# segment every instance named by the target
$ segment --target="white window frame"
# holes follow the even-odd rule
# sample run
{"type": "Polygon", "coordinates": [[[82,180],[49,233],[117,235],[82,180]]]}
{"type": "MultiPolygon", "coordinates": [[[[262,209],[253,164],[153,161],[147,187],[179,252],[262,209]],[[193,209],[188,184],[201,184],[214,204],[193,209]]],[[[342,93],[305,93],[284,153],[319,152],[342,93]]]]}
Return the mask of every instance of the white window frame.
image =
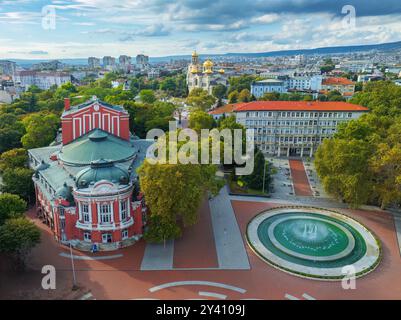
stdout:
{"type": "Polygon", "coordinates": [[[92,219],[91,220],[91,216],[90,203],[85,202],[81,202],[80,208],[81,213],[81,217],[84,223],[90,223],[92,219]]]}
{"type": "Polygon", "coordinates": [[[125,230],[122,230],[121,234],[122,240],[124,240],[128,239],[128,229],[123,229],[125,230]]]}
{"type": "Polygon", "coordinates": [[[112,234],[110,233],[103,233],[102,236],[102,243],[108,243],[112,243],[113,241],[112,234]],[[110,242],[108,240],[108,239],[110,235],[110,240],[111,238],[110,242]]]}
{"type": "Polygon", "coordinates": [[[83,237],[85,242],[91,242],[91,233],[89,232],[84,232],[83,237]]]}
{"type": "Polygon", "coordinates": [[[128,218],[128,210],[129,206],[128,203],[128,199],[125,199],[119,202],[120,208],[120,221],[126,221],[128,218]],[[125,208],[122,207],[126,206],[125,207],[125,208]]]}
{"type": "Polygon", "coordinates": [[[112,204],[110,203],[103,203],[99,204],[99,208],[100,223],[103,224],[112,224],[113,222],[113,215],[112,204]],[[109,208],[106,210],[104,209],[109,208]]]}

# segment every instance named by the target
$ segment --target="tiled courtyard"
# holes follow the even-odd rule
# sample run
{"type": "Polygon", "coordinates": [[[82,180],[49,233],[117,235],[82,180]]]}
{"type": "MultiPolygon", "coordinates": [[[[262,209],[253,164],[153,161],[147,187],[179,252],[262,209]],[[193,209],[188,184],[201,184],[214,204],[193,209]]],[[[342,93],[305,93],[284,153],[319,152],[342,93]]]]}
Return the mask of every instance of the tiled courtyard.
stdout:
{"type": "MultiPolygon", "coordinates": [[[[285,273],[270,266],[257,257],[245,242],[244,236],[247,225],[251,218],[265,209],[285,205],[284,201],[277,202],[273,199],[246,198],[239,201],[237,197],[231,197],[223,192],[214,204],[205,201],[200,209],[201,222],[185,231],[182,238],[165,245],[161,244],[160,270],[143,270],[146,248],[144,240],[131,247],[115,252],[106,252],[93,255],[74,252],[76,256],[74,260],[78,283],[89,290],[92,298],[97,299],[303,299],[399,299],[401,295],[401,260],[393,217],[389,212],[336,209],[349,215],[364,224],[381,239],[383,250],[383,260],[375,271],[356,280],[356,290],[343,290],[340,282],[329,282],[304,279],[285,273]],[[233,217],[228,219],[219,215],[230,215],[222,211],[215,204],[220,202],[226,206],[227,201],[231,202],[233,217]],[[213,217],[212,209],[216,211],[217,217],[213,217]]],[[[20,283],[14,287],[10,279],[1,279],[8,291],[1,290],[6,297],[17,286],[21,292],[30,289],[37,282],[37,294],[41,294],[40,283],[41,276],[40,272],[43,265],[50,264],[56,267],[59,286],[52,294],[41,292],[49,298],[62,293],[72,282],[71,262],[69,258],[69,250],[55,243],[47,229],[37,221],[43,232],[42,243],[34,250],[30,264],[31,270],[25,277],[33,279],[28,284],[20,283]]]]}

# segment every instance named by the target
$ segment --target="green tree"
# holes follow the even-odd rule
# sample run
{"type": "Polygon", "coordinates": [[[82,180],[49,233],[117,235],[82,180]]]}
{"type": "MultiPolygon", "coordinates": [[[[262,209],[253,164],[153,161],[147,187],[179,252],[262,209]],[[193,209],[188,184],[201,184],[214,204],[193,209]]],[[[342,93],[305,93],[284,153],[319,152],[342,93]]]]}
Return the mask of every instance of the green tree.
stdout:
{"type": "Polygon", "coordinates": [[[249,102],[250,100],[251,94],[250,96],[250,91],[248,89],[245,89],[241,90],[241,91],[238,96],[238,101],[241,102],[249,102]]]}
{"type": "MultiPolygon", "coordinates": [[[[192,225],[196,223],[198,219],[198,208],[202,199],[207,191],[215,194],[218,192],[220,185],[217,181],[215,175],[217,169],[215,165],[203,164],[180,164],[160,163],[152,164],[146,159],[137,171],[139,175],[140,185],[145,195],[147,204],[150,210],[150,216],[159,216],[162,222],[169,229],[161,234],[175,235],[175,231],[171,233],[171,227],[170,222],[175,224],[181,229],[180,224],[182,223],[184,227],[192,225]]],[[[164,138],[159,138],[158,144],[166,142],[168,146],[171,132],[164,138]]],[[[181,150],[181,148],[186,142],[177,143],[177,150],[181,150]]],[[[169,156],[169,149],[167,149],[167,159],[169,156]]],[[[196,148],[201,147],[197,144],[196,148]]]]}
{"type": "Polygon", "coordinates": [[[189,120],[189,127],[200,133],[201,129],[211,129],[215,126],[215,122],[212,116],[205,112],[201,110],[197,110],[190,113],[189,120]]]}
{"type": "Polygon", "coordinates": [[[373,190],[371,175],[367,159],[372,155],[372,149],[370,145],[361,140],[351,139],[353,140],[335,139],[326,139],[319,147],[315,155],[315,164],[317,172],[322,181],[325,190],[339,199],[348,202],[352,207],[356,207],[367,202],[373,190]]]}
{"type": "MultiPolygon", "coordinates": [[[[266,101],[276,101],[280,99],[280,93],[276,92],[272,92],[268,93],[264,93],[262,97],[261,96],[259,100],[266,101]]],[[[288,95],[287,96],[288,98],[288,95]]]]}
{"type": "Polygon", "coordinates": [[[49,114],[43,113],[35,113],[30,115],[23,119],[23,123],[26,129],[26,133],[21,139],[22,145],[27,149],[42,147],[47,146],[55,139],[56,133],[59,126],[59,117],[54,114],[50,113],[49,114]]]}
{"type": "Polygon", "coordinates": [[[235,90],[231,92],[228,95],[228,99],[229,103],[237,103],[239,98],[239,94],[238,91],[235,90]]]}
{"type": "Polygon", "coordinates": [[[343,98],[341,93],[339,91],[335,90],[331,91],[327,94],[327,96],[328,101],[345,101],[345,98],[343,98]]]}
{"type": "Polygon", "coordinates": [[[21,145],[20,138],[25,134],[25,129],[23,125],[14,114],[6,113],[0,113],[0,153],[1,153],[10,149],[19,147],[21,145]]]}
{"type": "Polygon", "coordinates": [[[26,258],[32,248],[36,246],[40,241],[40,231],[35,225],[24,217],[8,219],[0,228],[0,252],[4,252],[13,258],[15,262],[15,266],[19,269],[23,269],[25,266],[26,258]]]}
{"type": "Polygon", "coordinates": [[[1,191],[18,195],[30,203],[34,198],[34,187],[32,179],[33,170],[26,168],[16,168],[14,169],[6,169],[3,174],[2,179],[3,177],[3,184],[0,189],[1,191]]]}
{"type": "Polygon", "coordinates": [[[179,227],[174,220],[163,216],[157,215],[151,215],[149,221],[149,228],[145,231],[144,238],[147,242],[152,243],[160,243],[164,242],[169,239],[175,239],[180,237],[182,233],[181,229],[179,227]]]}
{"type": "Polygon", "coordinates": [[[366,83],[362,92],[357,92],[354,96],[350,101],[352,103],[361,105],[369,108],[373,112],[378,115],[383,116],[396,116],[401,114],[401,86],[396,86],[393,82],[389,81],[374,81],[366,83]]]}
{"type": "Polygon", "coordinates": [[[186,100],[187,104],[191,105],[196,108],[198,108],[205,111],[211,107],[216,101],[216,99],[212,96],[208,94],[208,92],[200,88],[196,88],[191,91],[186,100]]]}
{"type": "Polygon", "coordinates": [[[20,148],[16,149],[13,149],[5,152],[0,155],[0,172],[4,171],[5,169],[9,168],[13,169],[19,167],[23,167],[27,164],[28,160],[28,155],[26,149],[20,148]]]}
{"type": "Polygon", "coordinates": [[[229,80],[229,93],[233,91],[241,92],[242,90],[246,89],[250,91],[252,82],[259,80],[260,78],[257,77],[253,75],[241,75],[243,76],[234,77],[230,77],[229,80]]]}
{"type": "Polygon", "coordinates": [[[27,203],[17,195],[6,193],[2,193],[4,194],[0,194],[0,226],[4,224],[7,219],[13,218],[17,218],[23,216],[24,212],[25,212],[27,207],[27,203]]]}
{"type": "Polygon", "coordinates": [[[139,94],[140,99],[143,103],[147,103],[151,104],[155,102],[156,100],[156,98],[153,90],[147,89],[143,90],[141,90],[139,94]]]}
{"type": "Polygon", "coordinates": [[[227,87],[222,84],[217,84],[217,85],[213,87],[212,92],[213,96],[217,98],[218,99],[223,99],[226,95],[227,91],[227,87]]]}
{"type": "Polygon", "coordinates": [[[262,152],[257,149],[256,148],[254,158],[254,168],[253,172],[249,175],[241,176],[240,179],[241,181],[245,182],[246,186],[253,189],[258,190],[263,190],[263,179],[264,181],[264,191],[269,190],[270,178],[270,172],[269,165],[264,156],[262,152]]]}

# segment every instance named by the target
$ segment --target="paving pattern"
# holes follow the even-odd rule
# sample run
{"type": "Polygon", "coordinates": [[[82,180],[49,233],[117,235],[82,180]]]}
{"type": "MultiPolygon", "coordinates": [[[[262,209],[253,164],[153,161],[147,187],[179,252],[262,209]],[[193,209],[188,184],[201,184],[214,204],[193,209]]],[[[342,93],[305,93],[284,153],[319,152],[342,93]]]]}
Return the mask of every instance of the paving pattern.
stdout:
{"type": "MultiPolygon", "coordinates": [[[[185,270],[179,269],[142,271],[141,267],[147,244],[141,240],[133,246],[122,249],[114,253],[84,253],[88,256],[95,257],[122,254],[120,258],[104,260],[76,260],[75,265],[77,280],[80,287],[86,288],[79,297],[90,291],[96,299],[219,299],[223,296],[198,295],[201,293],[213,293],[226,296],[226,300],[233,299],[257,299],[280,300],[292,297],[300,300],[319,299],[401,299],[401,260],[394,218],[391,213],[378,210],[354,210],[346,209],[344,204],[334,202],[314,197],[294,197],[286,199],[274,199],[242,197],[229,197],[240,235],[245,234],[247,224],[256,214],[269,208],[292,204],[308,204],[312,201],[317,206],[339,210],[364,224],[381,239],[383,251],[383,260],[375,271],[361,278],[356,280],[356,289],[344,290],[339,282],[333,283],[299,278],[267,265],[246,245],[245,248],[251,268],[239,270],[229,269],[197,269],[185,270]],[[243,289],[241,292],[214,285],[216,283],[243,289]],[[149,290],[156,287],[160,290],[149,290]],[[175,286],[165,285],[175,283],[175,286]]],[[[52,299],[64,297],[65,293],[71,291],[72,273],[70,260],[59,255],[61,251],[69,254],[69,249],[55,242],[52,234],[39,220],[33,219],[42,232],[41,243],[32,250],[29,260],[27,272],[14,276],[4,268],[0,270],[0,282],[2,287],[0,298],[18,297],[23,299],[36,298],[52,299]],[[57,271],[57,290],[41,290],[38,286],[42,278],[41,269],[45,265],[54,265],[57,271]]],[[[180,255],[191,255],[196,253],[198,246],[181,251],[180,255]]],[[[73,255],[83,255],[79,251],[73,250],[73,255]]],[[[178,258],[174,249],[173,260],[178,258]]],[[[216,255],[216,245],[213,250],[216,255]]]]}
{"type": "Polygon", "coordinates": [[[141,266],[141,270],[173,270],[174,240],[169,240],[162,244],[152,244],[148,243],[146,246],[144,255],[141,266]]]}
{"type": "Polygon", "coordinates": [[[248,258],[245,249],[244,244],[236,219],[227,190],[227,187],[223,187],[220,191],[219,195],[214,198],[210,201],[210,205],[213,229],[216,246],[218,261],[219,269],[250,269],[248,258]]]}
{"type": "Polygon", "coordinates": [[[313,196],[312,190],[307,176],[303,162],[300,160],[289,160],[289,163],[294,186],[295,195],[300,196],[313,196]]]}

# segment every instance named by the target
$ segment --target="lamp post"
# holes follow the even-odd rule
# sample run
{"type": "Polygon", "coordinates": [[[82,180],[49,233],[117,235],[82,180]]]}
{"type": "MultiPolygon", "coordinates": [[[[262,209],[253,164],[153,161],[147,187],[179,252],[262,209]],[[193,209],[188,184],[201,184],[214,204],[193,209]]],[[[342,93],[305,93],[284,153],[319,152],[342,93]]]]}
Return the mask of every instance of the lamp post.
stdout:
{"type": "Polygon", "coordinates": [[[263,161],[265,161],[264,164],[263,180],[263,187],[262,192],[264,195],[265,191],[265,182],[266,166],[266,160],[263,161]]]}
{"type": "Polygon", "coordinates": [[[75,272],[74,259],[72,249],[71,243],[69,243],[70,251],[70,255],[72,268],[73,276],[73,290],[77,289],[76,276],[75,272]]]}

